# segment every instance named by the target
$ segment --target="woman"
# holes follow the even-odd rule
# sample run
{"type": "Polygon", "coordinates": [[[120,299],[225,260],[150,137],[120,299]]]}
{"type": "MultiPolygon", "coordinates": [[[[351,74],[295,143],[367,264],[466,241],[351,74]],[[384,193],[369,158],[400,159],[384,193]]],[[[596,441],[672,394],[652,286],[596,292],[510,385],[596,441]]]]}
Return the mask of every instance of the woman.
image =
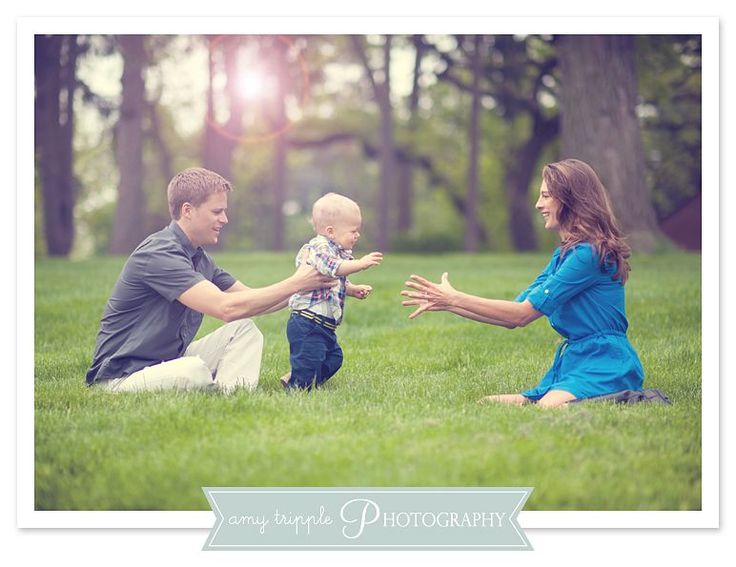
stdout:
{"type": "Polygon", "coordinates": [[[559,406],[573,400],[608,394],[623,390],[640,390],[643,383],[643,369],[636,353],[626,337],[625,295],[624,286],[628,276],[630,251],[616,222],[605,188],[592,168],[581,160],[567,159],[544,167],[540,195],[535,207],[544,218],[545,228],[559,232],[560,246],[554,252],[550,262],[534,282],[513,301],[487,299],[463,293],[452,287],[445,272],[438,285],[413,274],[402,295],[411,299],[401,302],[406,306],[419,306],[409,317],[414,318],[426,311],[448,311],[469,319],[508,328],[523,327],[545,314],[554,329],[566,339],[557,349],[552,366],[535,388],[520,393],[489,396],[485,400],[520,405],[534,401],[545,408],[559,406]]]}

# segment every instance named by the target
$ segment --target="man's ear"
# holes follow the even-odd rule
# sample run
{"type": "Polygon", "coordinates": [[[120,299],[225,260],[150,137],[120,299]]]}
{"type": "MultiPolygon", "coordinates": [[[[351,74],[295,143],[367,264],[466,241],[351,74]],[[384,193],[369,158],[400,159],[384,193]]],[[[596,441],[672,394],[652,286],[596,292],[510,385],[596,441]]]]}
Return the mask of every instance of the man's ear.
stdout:
{"type": "Polygon", "coordinates": [[[185,202],[182,206],[181,211],[181,213],[180,217],[186,218],[190,218],[192,210],[194,208],[191,203],[187,202],[185,202]]]}

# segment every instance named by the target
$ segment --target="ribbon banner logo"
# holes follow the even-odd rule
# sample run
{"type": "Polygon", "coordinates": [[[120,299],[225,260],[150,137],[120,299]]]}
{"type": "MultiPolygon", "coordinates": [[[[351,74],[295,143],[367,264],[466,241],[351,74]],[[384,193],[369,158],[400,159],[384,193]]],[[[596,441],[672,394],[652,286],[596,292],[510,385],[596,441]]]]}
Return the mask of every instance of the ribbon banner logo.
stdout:
{"type": "Polygon", "coordinates": [[[240,488],[204,487],[204,492],[217,519],[204,546],[204,550],[270,549],[464,549],[531,550],[531,545],[517,521],[517,517],[533,488],[448,488],[444,489],[414,488],[359,489],[353,488],[240,488]]]}

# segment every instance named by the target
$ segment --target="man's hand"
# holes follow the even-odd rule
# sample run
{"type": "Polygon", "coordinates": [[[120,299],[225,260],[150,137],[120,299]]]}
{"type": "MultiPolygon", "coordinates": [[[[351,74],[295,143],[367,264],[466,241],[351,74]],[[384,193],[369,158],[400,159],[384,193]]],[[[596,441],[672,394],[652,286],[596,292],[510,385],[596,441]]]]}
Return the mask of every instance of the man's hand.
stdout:
{"type": "Polygon", "coordinates": [[[360,266],[360,270],[365,270],[378,265],[382,262],[383,254],[379,252],[372,252],[364,256],[358,261],[360,266]]]}
{"type": "Polygon", "coordinates": [[[301,264],[291,277],[299,285],[298,291],[311,291],[317,289],[333,287],[339,283],[338,280],[322,274],[310,265],[305,264],[301,264]]]}
{"type": "Polygon", "coordinates": [[[370,285],[358,284],[349,284],[346,288],[346,295],[357,298],[362,300],[368,297],[368,295],[372,292],[372,288],[370,285]]]}

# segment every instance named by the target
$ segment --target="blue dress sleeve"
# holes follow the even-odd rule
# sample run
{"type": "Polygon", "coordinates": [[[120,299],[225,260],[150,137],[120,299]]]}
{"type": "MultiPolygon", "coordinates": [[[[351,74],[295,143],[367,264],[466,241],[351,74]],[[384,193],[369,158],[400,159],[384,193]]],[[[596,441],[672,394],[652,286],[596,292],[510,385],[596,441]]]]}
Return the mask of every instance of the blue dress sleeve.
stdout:
{"type": "Polygon", "coordinates": [[[552,272],[557,262],[561,250],[558,247],[554,252],[550,261],[543,271],[539,274],[531,284],[515,298],[515,302],[523,302],[530,293],[534,289],[548,278],[552,272]]]}
{"type": "Polygon", "coordinates": [[[601,274],[597,254],[591,244],[579,244],[567,253],[556,271],[551,274],[532,290],[528,293],[527,298],[533,307],[547,316],[551,315],[556,309],[595,283],[601,274]]]}

